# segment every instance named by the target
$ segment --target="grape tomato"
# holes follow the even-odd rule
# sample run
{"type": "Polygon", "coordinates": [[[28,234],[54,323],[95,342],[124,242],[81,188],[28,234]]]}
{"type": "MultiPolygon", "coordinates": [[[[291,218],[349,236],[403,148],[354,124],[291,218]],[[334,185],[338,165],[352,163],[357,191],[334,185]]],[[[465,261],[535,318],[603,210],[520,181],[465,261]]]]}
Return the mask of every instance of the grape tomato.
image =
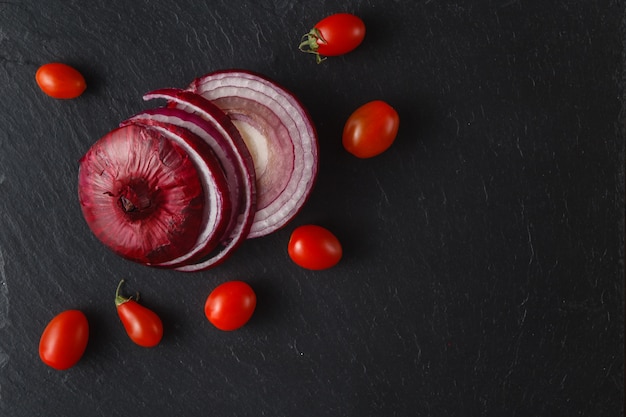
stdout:
{"type": "Polygon", "coordinates": [[[125,280],[122,280],[118,285],[115,297],[115,303],[118,315],[130,339],[136,344],[143,347],[153,347],[159,344],[163,336],[163,325],[159,316],[153,311],[134,300],[129,297],[127,298],[120,295],[120,289],[125,280]]]}
{"type": "Polygon", "coordinates": [[[242,281],[229,281],[219,285],[211,292],[206,301],[205,306],[205,314],[208,320],[217,328],[224,331],[230,331],[238,329],[247,323],[251,317],[256,307],[256,295],[253,289],[246,283],[242,281]]]}
{"type": "Polygon", "coordinates": [[[38,85],[42,91],[51,97],[59,99],[72,99],[81,95],[86,90],[86,82],[82,74],[74,68],[66,64],[60,63],[48,63],[40,67],[37,71],[35,77],[38,85]]]}
{"type": "Polygon", "coordinates": [[[345,124],[342,136],[342,142],[345,149],[350,153],[360,158],[368,158],[379,155],[389,148],[395,140],[399,129],[399,116],[395,109],[385,102],[380,100],[376,100],[367,103],[361,106],[350,115],[345,124]]]}
{"type": "Polygon", "coordinates": [[[366,30],[364,22],[358,17],[349,13],[336,13],[321,20],[306,34],[302,38],[299,47],[301,51],[314,54],[318,63],[324,60],[326,56],[336,56],[343,55],[355,49],[361,44],[364,39],[366,30]]]}
{"type": "Polygon", "coordinates": [[[80,310],[67,310],[55,316],[47,325],[44,330],[40,339],[39,350],[40,359],[47,365],[58,370],[65,370],[71,368],[80,360],[83,355],[88,343],[89,333],[89,325],[86,316],[80,310]]]}
{"type": "Polygon", "coordinates": [[[336,265],[342,257],[343,253],[341,244],[337,237],[330,231],[323,227],[316,225],[305,225],[297,227],[292,233],[288,245],[288,253],[291,259],[298,265],[306,269],[315,270],[322,270],[330,268],[336,265]]]}

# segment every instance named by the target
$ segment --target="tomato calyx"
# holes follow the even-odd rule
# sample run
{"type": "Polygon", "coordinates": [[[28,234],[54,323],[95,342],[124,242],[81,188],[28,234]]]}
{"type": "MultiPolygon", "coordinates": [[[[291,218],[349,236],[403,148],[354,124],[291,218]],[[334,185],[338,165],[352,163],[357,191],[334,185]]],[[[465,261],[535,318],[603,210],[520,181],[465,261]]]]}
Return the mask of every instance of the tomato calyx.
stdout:
{"type": "MultiPolygon", "coordinates": [[[[121,288],[126,280],[122,279],[119,283],[116,290],[115,297],[115,303],[116,307],[118,307],[123,304],[133,300],[133,296],[127,297],[122,296],[120,293],[121,288]]],[[[138,300],[139,298],[139,293],[135,293],[134,301],[138,300]]]]}
{"type": "Polygon", "coordinates": [[[320,42],[322,44],[327,44],[327,42],[322,35],[322,33],[317,28],[313,28],[306,34],[301,38],[301,42],[299,46],[300,51],[313,54],[316,56],[316,61],[318,64],[322,62],[327,59],[327,58],[320,55],[318,51],[320,42]]]}

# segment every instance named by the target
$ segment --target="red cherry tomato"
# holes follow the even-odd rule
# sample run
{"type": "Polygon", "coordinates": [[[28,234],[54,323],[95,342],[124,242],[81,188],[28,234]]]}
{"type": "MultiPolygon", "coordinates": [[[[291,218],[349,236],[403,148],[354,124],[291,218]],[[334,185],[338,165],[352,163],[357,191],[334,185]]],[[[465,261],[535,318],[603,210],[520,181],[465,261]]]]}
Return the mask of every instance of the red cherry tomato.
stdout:
{"type": "Polygon", "coordinates": [[[42,361],[47,365],[58,370],[65,370],[70,368],[76,364],[82,357],[88,343],[89,331],[89,325],[86,317],[80,310],[67,310],[54,317],[48,324],[42,334],[39,346],[39,354],[42,361]]]}
{"type": "Polygon", "coordinates": [[[36,81],[42,91],[53,98],[62,99],[72,99],[81,95],[86,90],[86,82],[81,73],[72,67],[62,63],[49,63],[40,67],[36,73],[36,81]]]}
{"type": "Polygon", "coordinates": [[[256,296],[254,291],[247,283],[240,281],[230,281],[219,285],[211,292],[206,301],[204,310],[207,318],[216,328],[225,331],[230,331],[238,329],[247,323],[251,317],[256,307],[256,296]]]}
{"type": "Polygon", "coordinates": [[[310,32],[303,36],[299,48],[304,52],[315,54],[318,63],[323,60],[322,56],[336,56],[345,54],[357,48],[362,42],[365,36],[365,23],[358,17],[348,13],[338,13],[329,16],[318,22],[310,32]]]}
{"type": "Polygon", "coordinates": [[[122,297],[119,293],[121,287],[124,281],[122,280],[119,284],[116,293],[115,302],[118,314],[123,325],[130,339],[136,344],[143,347],[153,347],[159,344],[163,335],[163,325],[159,316],[153,311],[135,301],[130,298],[122,297]]]}
{"type": "Polygon", "coordinates": [[[369,158],[380,154],[389,148],[395,140],[399,127],[399,116],[395,109],[384,101],[376,100],[365,104],[352,113],[348,119],[344,127],[342,139],[343,145],[346,150],[352,154],[360,158],[369,158]]]}
{"type": "Polygon", "coordinates": [[[293,231],[288,244],[288,252],[291,259],[298,265],[304,268],[312,270],[320,270],[327,269],[336,265],[340,260],[342,256],[342,247],[339,241],[335,235],[327,229],[316,225],[304,225],[297,228],[293,231]]]}

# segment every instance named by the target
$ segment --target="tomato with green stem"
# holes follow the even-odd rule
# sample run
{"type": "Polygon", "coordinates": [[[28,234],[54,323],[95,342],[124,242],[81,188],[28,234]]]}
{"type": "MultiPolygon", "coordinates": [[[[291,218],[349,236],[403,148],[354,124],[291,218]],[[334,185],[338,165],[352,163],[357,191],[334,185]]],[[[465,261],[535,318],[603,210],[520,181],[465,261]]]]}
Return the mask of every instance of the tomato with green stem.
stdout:
{"type": "Polygon", "coordinates": [[[41,336],[39,346],[39,354],[42,361],[47,365],[58,370],[65,370],[71,368],[80,360],[83,355],[88,343],[89,333],[89,325],[86,316],[79,310],[67,310],[57,315],[48,323],[41,336]]]}
{"type": "Polygon", "coordinates": [[[336,265],[342,257],[343,251],[341,244],[337,237],[329,230],[321,226],[315,225],[304,225],[297,227],[292,233],[288,245],[288,253],[293,262],[306,269],[315,270],[322,270],[330,268],[336,265]]]}
{"type": "Polygon", "coordinates": [[[153,311],[137,302],[130,297],[124,297],[120,294],[120,290],[125,280],[121,280],[117,288],[115,298],[115,303],[118,315],[130,339],[136,344],[143,347],[153,347],[159,344],[163,336],[163,326],[162,321],[158,315],[153,311]]]}
{"type": "Polygon", "coordinates": [[[306,34],[302,37],[299,49],[304,52],[315,54],[317,63],[321,62],[328,56],[336,56],[343,55],[355,49],[361,44],[364,39],[366,30],[365,25],[362,19],[350,13],[336,13],[325,18],[320,21],[306,34]]]}
{"type": "Polygon", "coordinates": [[[38,85],[44,93],[54,98],[61,99],[72,99],[81,95],[86,90],[86,82],[82,74],[74,68],[66,64],[54,62],[43,65],[37,70],[35,77],[38,85]]]}
{"type": "Polygon", "coordinates": [[[360,158],[369,158],[380,154],[389,148],[395,140],[399,129],[399,116],[396,110],[387,103],[381,100],[375,100],[362,105],[349,116],[343,130],[342,141],[344,148],[350,153],[360,158]]]}
{"type": "Polygon", "coordinates": [[[217,328],[224,331],[230,331],[238,329],[247,323],[252,316],[256,307],[256,294],[249,284],[242,281],[228,281],[217,286],[208,296],[204,308],[207,319],[217,328]]]}

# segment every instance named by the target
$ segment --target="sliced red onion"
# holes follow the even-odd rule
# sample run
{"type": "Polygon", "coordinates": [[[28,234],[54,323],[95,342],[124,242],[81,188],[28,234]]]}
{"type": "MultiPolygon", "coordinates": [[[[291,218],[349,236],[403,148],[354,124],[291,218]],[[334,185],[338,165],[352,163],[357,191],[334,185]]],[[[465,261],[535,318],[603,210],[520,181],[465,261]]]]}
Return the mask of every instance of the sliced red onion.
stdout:
{"type": "MultiPolygon", "coordinates": [[[[226,259],[245,239],[249,232],[256,206],[256,191],[252,159],[239,134],[225,114],[217,108],[199,96],[195,96],[202,108],[203,118],[199,114],[176,108],[161,108],[145,111],[141,115],[156,121],[172,123],[187,129],[206,141],[221,162],[228,182],[228,188],[233,206],[232,215],[218,249],[209,255],[206,251],[198,252],[199,256],[188,257],[184,265],[177,265],[176,269],[189,272],[207,269],[216,265],[226,259]]],[[[145,98],[166,98],[174,100],[176,96],[176,90],[166,89],[159,92],[149,93],[145,98]]],[[[183,98],[187,93],[181,91],[183,98]]],[[[135,121],[133,116],[129,121],[135,121]]]]}
{"type": "Polygon", "coordinates": [[[263,236],[281,228],[295,216],[311,193],[318,169],[318,146],[316,132],[306,110],[292,94],[277,84],[259,75],[243,71],[222,71],[196,79],[187,90],[164,89],[145,94],[144,99],[167,99],[168,106],[145,111],[130,118],[95,144],[82,159],[79,177],[79,196],[84,215],[91,229],[105,244],[124,257],[149,265],[190,272],[207,269],[225,261],[245,239],[263,236]]]}
{"type": "Polygon", "coordinates": [[[100,241],[122,257],[146,264],[166,262],[183,255],[192,247],[198,235],[205,208],[204,194],[199,172],[187,152],[154,129],[135,126],[125,126],[112,131],[97,141],[81,159],[78,180],[78,193],[80,205],[87,224],[100,241]]]}
{"type": "Polygon", "coordinates": [[[220,163],[209,145],[201,138],[186,128],[179,117],[187,117],[188,113],[175,109],[156,109],[140,113],[126,120],[121,124],[136,124],[148,126],[160,132],[187,151],[198,167],[205,192],[205,208],[201,230],[195,245],[183,255],[169,261],[152,265],[162,267],[177,267],[207,254],[218,246],[222,239],[231,218],[232,207],[231,202],[230,189],[220,163]]]}
{"type": "Polygon", "coordinates": [[[190,85],[189,90],[208,99],[228,114],[242,134],[253,156],[257,174],[257,211],[248,237],[252,238],[266,235],[282,227],[294,217],[301,208],[310,194],[315,181],[318,167],[318,143],[315,129],[307,112],[294,95],[274,82],[262,76],[244,71],[221,71],[198,78],[190,85]]]}

